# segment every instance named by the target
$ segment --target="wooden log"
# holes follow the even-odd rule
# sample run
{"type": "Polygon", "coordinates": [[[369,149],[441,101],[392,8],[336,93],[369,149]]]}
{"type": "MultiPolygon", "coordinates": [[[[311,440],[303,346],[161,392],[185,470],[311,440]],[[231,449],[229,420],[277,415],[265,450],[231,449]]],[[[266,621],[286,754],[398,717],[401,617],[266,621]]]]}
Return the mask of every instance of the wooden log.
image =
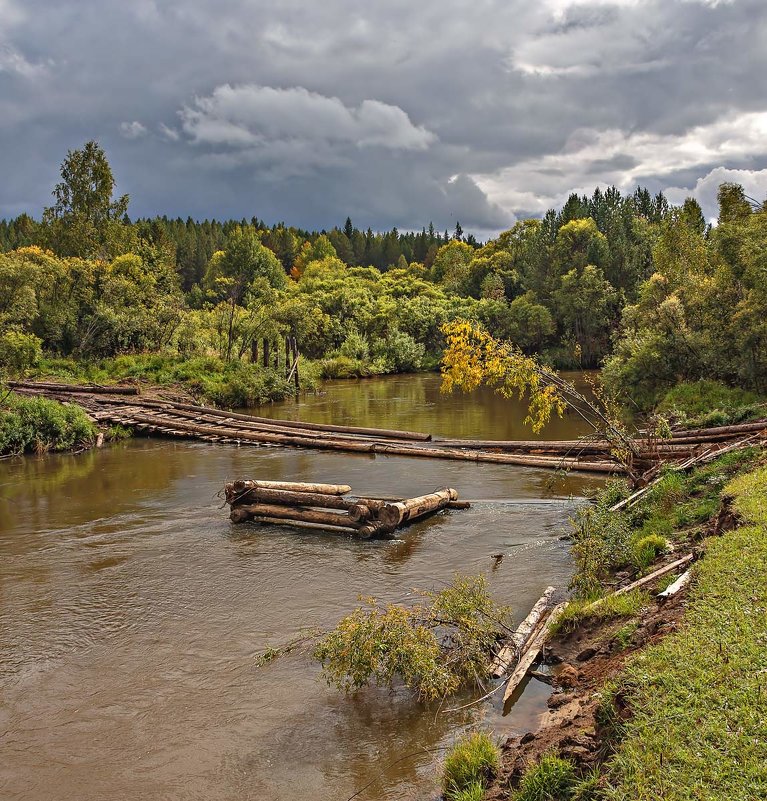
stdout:
{"type": "Polygon", "coordinates": [[[684,556],[623,587],[608,595],[598,599],[584,608],[588,610],[591,610],[600,605],[608,598],[623,595],[633,591],[653,582],[659,578],[693,561],[695,555],[691,553],[684,556]]]}
{"type": "Polygon", "coordinates": [[[362,525],[358,530],[358,536],[360,539],[381,538],[392,538],[396,529],[379,520],[374,520],[362,525]]]}
{"type": "MultiPolygon", "coordinates": [[[[142,400],[140,405],[148,407],[185,410],[197,413],[247,422],[312,431],[323,431],[344,434],[352,434],[383,439],[410,440],[427,442],[431,440],[431,434],[418,432],[327,424],[323,424],[263,417],[170,401],[159,401],[150,399],[142,400]]],[[[103,403],[124,404],[133,402],[115,398],[113,399],[99,399],[103,403]]]]}
{"type": "Polygon", "coordinates": [[[314,531],[320,533],[335,533],[342,534],[348,537],[353,535],[357,532],[346,527],[315,523],[297,520],[289,520],[265,516],[254,516],[248,519],[254,523],[277,525],[284,527],[297,528],[314,531]]]}
{"type": "Polygon", "coordinates": [[[349,507],[347,513],[350,519],[354,521],[354,522],[363,523],[371,519],[372,515],[370,508],[366,505],[361,503],[352,503],[349,507]]]}
{"type": "Polygon", "coordinates": [[[232,506],[256,503],[269,503],[290,506],[303,506],[342,510],[346,511],[355,506],[355,501],[335,494],[325,494],[305,492],[298,492],[264,488],[262,487],[248,488],[240,492],[236,491],[232,485],[227,485],[225,492],[228,501],[232,506]]]}
{"type": "Polygon", "coordinates": [[[288,507],[266,504],[251,504],[235,508],[245,510],[254,516],[265,517],[294,521],[294,520],[318,524],[327,525],[358,530],[360,525],[351,520],[348,516],[326,511],[288,507]]]}
{"type": "Polygon", "coordinates": [[[230,514],[230,520],[234,523],[240,523],[245,522],[253,517],[253,514],[247,509],[243,507],[232,508],[230,514]]]}
{"type": "Polygon", "coordinates": [[[761,431],[767,428],[767,420],[736,424],[726,426],[681,430],[673,431],[671,435],[673,440],[699,437],[704,438],[721,435],[737,435],[745,433],[761,431]]]}
{"type": "Polygon", "coordinates": [[[534,605],[529,613],[493,659],[491,665],[491,675],[497,678],[505,674],[512,663],[516,660],[551,605],[551,599],[555,591],[555,587],[548,586],[538,601],[534,605]]]}
{"type": "Polygon", "coordinates": [[[238,479],[231,484],[234,491],[239,492],[252,489],[270,489],[301,493],[312,493],[339,496],[349,493],[352,489],[349,485],[306,482],[296,482],[238,479]]]}
{"type": "Polygon", "coordinates": [[[559,615],[567,604],[563,603],[557,606],[541,621],[526,645],[517,665],[514,671],[509,678],[504,693],[504,705],[512,695],[527,673],[529,669],[535,661],[549,636],[550,625],[559,615]]]}
{"type": "Polygon", "coordinates": [[[59,392],[77,394],[83,393],[94,394],[139,395],[140,391],[137,386],[114,385],[110,386],[94,384],[78,385],[50,382],[18,381],[8,381],[7,386],[11,388],[38,390],[45,392],[59,392]]]}
{"type": "Polygon", "coordinates": [[[443,490],[394,503],[387,503],[378,513],[378,520],[395,529],[406,522],[443,509],[452,501],[457,500],[458,496],[457,491],[449,487],[443,490]]]}

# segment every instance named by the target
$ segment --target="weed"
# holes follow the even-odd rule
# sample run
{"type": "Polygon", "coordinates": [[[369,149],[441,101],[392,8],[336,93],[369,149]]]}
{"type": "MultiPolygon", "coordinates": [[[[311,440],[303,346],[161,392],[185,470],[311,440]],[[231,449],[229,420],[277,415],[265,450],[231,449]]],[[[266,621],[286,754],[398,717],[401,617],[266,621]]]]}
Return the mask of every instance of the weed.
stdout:
{"type": "Polygon", "coordinates": [[[457,740],[445,758],[442,774],[442,787],[446,798],[450,801],[467,801],[483,797],[476,795],[477,784],[483,789],[498,770],[500,763],[500,751],[489,735],[483,732],[473,732],[457,740]]]}
{"type": "Polygon", "coordinates": [[[551,625],[551,634],[568,634],[574,631],[587,620],[610,620],[625,617],[632,617],[638,614],[641,609],[648,604],[650,599],[646,590],[638,589],[619,595],[608,595],[602,598],[578,599],[571,601],[556,620],[551,625]]]}
{"type": "Polygon", "coordinates": [[[524,775],[516,792],[511,795],[513,801],[571,801],[579,783],[578,775],[574,764],[569,760],[564,759],[553,754],[545,754],[538,763],[529,769],[524,775]]]}
{"type": "Polygon", "coordinates": [[[638,570],[643,571],[653,563],[658,556],[668,550],[669,544],[667,540],[659,534],[654,533],[643,536],[632,543],[632,559],[634,564],[638,570]]]}

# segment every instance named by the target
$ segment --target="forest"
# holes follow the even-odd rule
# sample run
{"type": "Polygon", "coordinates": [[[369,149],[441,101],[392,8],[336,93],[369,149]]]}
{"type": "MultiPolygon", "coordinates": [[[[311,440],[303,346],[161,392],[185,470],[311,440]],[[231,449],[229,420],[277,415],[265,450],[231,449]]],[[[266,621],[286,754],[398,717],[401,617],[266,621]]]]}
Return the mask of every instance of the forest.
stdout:
{"type": "Polygon", "coordinates": [[[0,224],[0,364],[6,374],[35,374],[94,380],[143,377],[156,382],[183,382],[201,399],[224,405],[252,405],[292,393],[279,353],[286,336],[295,338],[301,355],[303,387],[311,388],[321,379],[436,369],[443,349],[442,325],[458,318],[481,324],[489,332],[556,368],[600,368],[607,388],[639,410],[650,410],[675,384],[706,379],[760,393],[765,389],[767,333],[767,207],[747,197],[738,184],[720,186],[718,225],[708,225],[696,200],[689,198],[680,208],[640,187],[628,195],[613,187],[582,196],[573,193],[561,209],[548,211],[542,218],[524,220],[483,244],[456,225],[453,232],[436,233],[433,224],[416,232],[358,230],[350,218],[332,230],[311,232],[258,220],[130,219],[128,196],[113,198],[115,180],[104,150],[94,141],[65,157],[51,205],[38,221],[26,214],[0,224]]]}

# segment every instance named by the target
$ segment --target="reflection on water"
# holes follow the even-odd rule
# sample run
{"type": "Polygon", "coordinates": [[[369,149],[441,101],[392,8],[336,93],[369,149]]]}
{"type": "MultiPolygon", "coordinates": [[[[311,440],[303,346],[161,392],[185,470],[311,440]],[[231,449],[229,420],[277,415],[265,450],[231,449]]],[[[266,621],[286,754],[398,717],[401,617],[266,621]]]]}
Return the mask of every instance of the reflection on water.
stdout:
{"type": "MultiPolygon", "coordinates": [[[[378,774],[382,777],[360,798],[406,799],[433,795],[437,749],[450,742],[456,731],[482,720],[501,734],[530,727],[547,692],[533,681],[510,716],[502,719],[498,702],[445,715],[413,703],[408,693],[368,689],[348,699],[324,685],[306,655],[295,654],[257,670],[253,655],[312,626],[329,627],[364,594],[387,600],[408,600],[414,588],[439,587],[456,570],[487,573],[493,590],[521,618],[547,584],[566,585],[570,566],[560,535],[573,505],[564,499],[598,480],[574,475],[552,488],[550,473],[504,466],[389,457],[139,440],[93,453],[0,461],[0,797],[4,799],[121,799],[278,799],[346,799],[378,774]],[[485,499],[470,510],[445,513],[408,529],[399,541],[369,543],[269,526],[231,526],[216,494],[226,480],[239,476],[344,482],[363,494],[410,495],[445,485],[456,486],[463,497],[485,499]],[[495,570],[491,554],[509,554],[495,570]]],[[[449,435],[509,437],[518,430],[519,408],[491,397],[445,398],[435,392],[435,376],[419,376],[332,385],[327,395],[307,399],[298,410],[303,418],[425,429],[449,435]]],[[[577,429],[567,419],[553,436],[572,436],[577,429]]],[[[282,416],[297,410],[290,405],[268,411],[282,416]]]]}

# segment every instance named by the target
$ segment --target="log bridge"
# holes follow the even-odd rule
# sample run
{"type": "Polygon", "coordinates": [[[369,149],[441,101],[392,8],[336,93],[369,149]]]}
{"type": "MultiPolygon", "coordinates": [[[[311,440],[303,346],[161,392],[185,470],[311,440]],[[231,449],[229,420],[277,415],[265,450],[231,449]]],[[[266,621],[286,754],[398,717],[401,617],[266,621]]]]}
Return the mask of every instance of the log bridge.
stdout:
{"type": "MultiPolygon", "coordinates": [[[[315,423],[260,417],[215,409],[160,396],[157,392],[143,392],[135,385],[103,386],[22,381],[8,383],[19,394],[43,396],[81,405],[96,423],[110,425],[119,424],[150,434],[240,445],[310,448],[323,450],[465,461],[606,474],[628,473],[628,468],[613,456],[611,443],[593,437],[554,441],[531,440],[527,441],[473,440],[437,438],[428,433],[315,423]]],[[[671,439],[661,441],[640,436],[635,440],[638,454],[631,466],[631,474],[635,476],[663,462],[682,464],[700,455],[702,451],[714,452],[747,435],[758,438],[767,435],[766,421],[724,427],[673,432],[671,439]]]]}
{"type": "Polygon", "coordinates": [[[239,479],[225,485],[224,496],[231,509],[230,518],[234,523],[252,522],[274,524],[284,524],[294,527],[334,531],[352,535],[360,539],[393,538],[396,530],[414,521],[448,508],[468,509],[468,503],[458,501],[458,492],[452,488],[441,489],[429,494],[393,502],[385,499],[350,497],[351,487],[347,485],[239,479]]]}

